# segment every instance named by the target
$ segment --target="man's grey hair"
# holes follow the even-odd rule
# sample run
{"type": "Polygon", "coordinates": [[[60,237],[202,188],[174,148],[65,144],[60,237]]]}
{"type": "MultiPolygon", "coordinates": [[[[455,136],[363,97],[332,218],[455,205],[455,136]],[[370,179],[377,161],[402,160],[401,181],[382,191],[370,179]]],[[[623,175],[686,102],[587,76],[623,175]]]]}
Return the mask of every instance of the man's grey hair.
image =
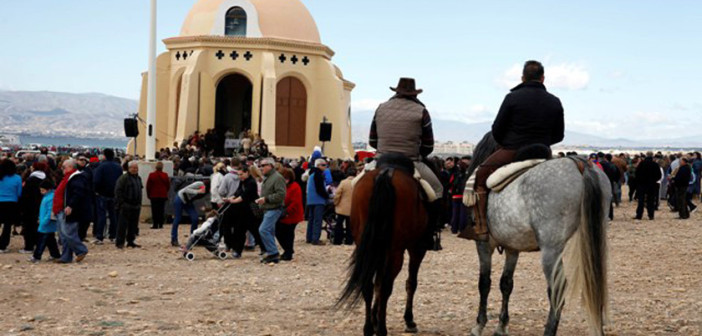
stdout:
{"type": "Polygon", "coordinates": [[[77,169],[78,167],[77,161],[73,159],[68,159],[63,162],[62,167],[70,166],[71,167],[74,169],[77,169]]]}
{"type": "Polygon", "coordinates": [[[133,160],[129,162],[128,165],[130,167],[134,166],[138,166],[139,162],[135,160],[133,160]]]}
{"type": "Polygon", "coordinates": [[[651,151],[648,151],[646,154],[647,157],[653,157],[654,155],[655,154],[651,151]]]}

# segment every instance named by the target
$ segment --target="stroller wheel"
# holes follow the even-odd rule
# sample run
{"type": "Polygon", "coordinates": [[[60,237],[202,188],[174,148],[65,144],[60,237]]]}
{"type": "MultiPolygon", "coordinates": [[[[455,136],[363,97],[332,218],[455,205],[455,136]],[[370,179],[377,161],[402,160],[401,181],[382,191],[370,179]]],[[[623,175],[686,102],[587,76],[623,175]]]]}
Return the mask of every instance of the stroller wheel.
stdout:
{"type": "Polygon", "coordinates": [[[193,261],[195,260],[195,256],[194,253],[190,252],[188,252],[184,254],[184,257],[189,261],[193,261]]]}
{"type": "Polygon", "coordinates": [[[226,252],[224,251],[219,251],[218,253],[217,251],[217,256],[222,260],[226,260],[228,256],[226,252]]]}

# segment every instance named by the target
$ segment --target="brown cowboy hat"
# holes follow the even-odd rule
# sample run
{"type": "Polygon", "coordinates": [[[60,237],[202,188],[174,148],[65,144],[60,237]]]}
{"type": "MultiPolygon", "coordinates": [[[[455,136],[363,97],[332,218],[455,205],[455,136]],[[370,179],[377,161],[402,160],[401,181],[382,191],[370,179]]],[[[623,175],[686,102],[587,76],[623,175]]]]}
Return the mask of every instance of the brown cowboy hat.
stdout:
{"type": "Polygon", "coordinates": [[[390,87],[391,90],[399,94],[408,95],[417,95],[422,93],[424,91],[421,89],[416,89],[415,79],[411,78],[400,78],[399,82],[396,88],[390,87]]]}

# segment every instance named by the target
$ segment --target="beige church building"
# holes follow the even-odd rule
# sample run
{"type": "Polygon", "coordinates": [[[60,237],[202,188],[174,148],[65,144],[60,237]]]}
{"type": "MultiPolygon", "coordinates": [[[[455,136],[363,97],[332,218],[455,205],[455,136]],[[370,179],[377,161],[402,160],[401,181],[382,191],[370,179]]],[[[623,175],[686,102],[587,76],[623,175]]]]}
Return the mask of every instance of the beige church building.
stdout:
{"type": "MultiPolygon", "coordinates": [[[[354,154],[351,142],[350,95],[355,85],[345,79],[340,69],[331,62],[335,52],[322,43],[316,22],[300,0],[199,0],[188,14],[179,36],[163,40],[168,51],[157,57],[157,86],[156,149],[167,147],[188,137],[196,131],[204,132],[213,128],[222,135],[229,130],[237,134],[248,129],[264,138],[273,154],[284,157],[308,156],[315,146],[319,145],[319,125],[325,117],[333,126],[332,139],[325,145],[325,155],[336,158],[351,158],[354,154]]],[[[143,73],[139,117],[146,120],[147,75],[143,73]]],[[[144,153],[146,132],[141,124],[137,141],[137,152],[144,153]]]]}

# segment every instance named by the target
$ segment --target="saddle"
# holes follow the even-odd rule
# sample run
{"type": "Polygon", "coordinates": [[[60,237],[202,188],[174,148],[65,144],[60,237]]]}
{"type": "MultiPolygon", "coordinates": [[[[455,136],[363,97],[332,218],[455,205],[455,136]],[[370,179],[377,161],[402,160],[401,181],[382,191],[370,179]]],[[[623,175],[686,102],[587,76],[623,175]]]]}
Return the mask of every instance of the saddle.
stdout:
{"type": "MultiPolygon", "coordinates": [[[[541,144],[535,144],[524,147],[518,151],[513,162],[502,167],[489,176],[486,182],[487,186],[490,191],[499,193],[526,172],[540,164],[552,158],[552,154],[549,147],[541,144]]],[[[474,190],[477,168],[468,180],[464,189],[463,204],[467,207],[472,207],[476,204],[477,200],[474,190]]]]}
{"type": "MultiPolygon", "coordinates": [[[[423,179],[421,177],[418,170],[414,169],[413,178],[418,182],[425,194],[428,202],[431,203],[437,200],[438,197],[429,183],[423,179]]],[[[357,176],[352,180],[352,187],[364,176],[366,172],[375,170],[377,166],[377,161],[373,161],[373,162],[366,164],[364,170],[357,176]]]]}

